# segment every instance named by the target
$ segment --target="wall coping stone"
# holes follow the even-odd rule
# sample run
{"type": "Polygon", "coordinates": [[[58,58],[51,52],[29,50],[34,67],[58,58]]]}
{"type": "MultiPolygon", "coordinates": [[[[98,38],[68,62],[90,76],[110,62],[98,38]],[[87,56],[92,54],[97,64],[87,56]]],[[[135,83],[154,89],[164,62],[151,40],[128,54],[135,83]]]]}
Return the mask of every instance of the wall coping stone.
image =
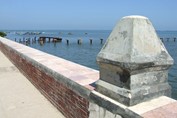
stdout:
{"type": "MultiPolygon", "coordinates": [[[[173,114],[177,115],[177,110],[170,109],[173,105],[174,109],[177,109],[177,101],[173,99],[166,96],[161,96],[157,98],[147,101],[143,102],[133,106],[127,106],[102,94],[96,91],[92,91],[90,95],[91,101],[91,102],[96,104],[105,109],[113,113],[114,114],[118,114],[124,117],[125,118],[135,117],[136,118],[153,118],[148,116],[153,116],[158,115],[159,111],[160,110],[161,110],[165,113],[168,113],[168,117],[166,114],[167,118],[172,118],[170,116],[175,115],[173,114]]],[[[161,112],[161,114],[159,116],[163,114],[161,112]]]]}

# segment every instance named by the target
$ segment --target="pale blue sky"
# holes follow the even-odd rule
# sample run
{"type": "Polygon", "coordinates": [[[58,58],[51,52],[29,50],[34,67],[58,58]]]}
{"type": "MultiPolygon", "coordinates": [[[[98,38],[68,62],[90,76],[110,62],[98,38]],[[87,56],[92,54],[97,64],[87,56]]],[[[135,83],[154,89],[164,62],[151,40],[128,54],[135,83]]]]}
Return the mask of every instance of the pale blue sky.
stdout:
{"type": "Polygon", "coordinates": [[[177,30],[177,0],[0,0],[0,30],[9,29],[21,29],[19,30],[28,29],[35,29],[33,30],[42,29],[98,29],[109,30],[113,28],[116,23],[121,17],[129,15],[142,15],[148,17],[151,21],[157,30],[177,30]]]}

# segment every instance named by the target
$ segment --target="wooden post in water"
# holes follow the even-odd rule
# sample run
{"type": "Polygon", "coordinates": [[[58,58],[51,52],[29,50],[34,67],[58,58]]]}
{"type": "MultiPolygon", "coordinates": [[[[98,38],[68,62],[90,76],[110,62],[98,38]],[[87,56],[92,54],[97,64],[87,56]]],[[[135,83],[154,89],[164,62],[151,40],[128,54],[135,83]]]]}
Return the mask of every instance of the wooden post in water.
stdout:
{"type": "Polygon", "coordinates": [[[176,40],[176,36],[174,39],[174,43],[176,40]]]}
{"type": "Polygon", "coordinates": [[[67,45],[69,45],[69,40],[67,38],[66,41],[67,45]]]}
{"type": "Polygon", "coordinates": [[[57,41],[57,39],[53,38],[53,42],[56,43],[57,41]]]}
{"type": "Polygon", "coordinates": [[[82,39],[78,39],[77,43],[80,45],[82,44],[82,39]]]}
{"type": "Polygon", "coordinates": [[[33,42],[34,43],[36,43],[36,37],[34,37],[33,42]]]}
{"type": "Polygon", "coordinates": [[[91,38],[90,41],[90,45],[92,45],[93,40],[91,38]]]}
{"type": "Polygon", "coordinates": [[[43,40],[44,44],[46,41],[46,37],[44,37],[43,40]]]}
{"type": "Polygon", "coordinates": [[[19,43],[21,43],[21,37],[19,40],[19,43]]]}
{"type": "Polygon", "coordinates": [[[100,39],[101,43],[102,45],[103,43],[103,39],[100,39]]]}
{"type": "Polygon", "coordinates": [[[163,38],[160,38],[162,42],[163,42],[163,38]]]}
{"type": "Polygon", "coordinates": [[[50,44],[50,38],[49,36],[48,41],[50,44]]]}
{"type": "Polygon", "coordinates": [[[26,39],[21,43],[25,43],[24,44],[27,42],[28,38],[24,38],[26,39]]]}
{"type": "Polygon", "coordinates": [[[15,41],[16,43],[16,39],[15,37],[15,41]]]}
{"type": "Polygon", "coordinates": [[[30,38],[33,40],[31,41],[33,45],[34,41],[34,38],[30,38]]]}
{"type": "Polygon", "coordinates": [[[28,39],[28,44],[32,43],[31,42],[31,38],[28,39]]]}

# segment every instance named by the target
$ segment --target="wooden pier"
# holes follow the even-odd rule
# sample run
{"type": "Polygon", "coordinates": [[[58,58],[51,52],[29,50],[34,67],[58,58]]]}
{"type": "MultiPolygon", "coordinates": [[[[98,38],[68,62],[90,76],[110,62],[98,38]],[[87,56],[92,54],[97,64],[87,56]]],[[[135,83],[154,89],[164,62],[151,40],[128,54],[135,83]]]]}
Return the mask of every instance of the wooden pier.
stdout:
{"type": "MultiPolygon", "coordinates": [[[[16,39],[18,38],[14,38],[14,41],[17,42],[27,45],[34,44],[37,42],[41,45],[42,45],[47,42],[47,43],[54,42],[52,43],[62,42],[62,38],[60,37],[54,37],[43,36],[39,37],[23,37],[16,39]]],[[[83,41],[81,38],[77,40],[77,44],[80,45],[82,45],[83,41]]],[[[94,44],[93,43],[93,39],[91,37],[89,40],[90,45],[94,44]]],[[[69,45],[70,44],[70,40],[68,39],[66,39],[66,44],[69,45]]],[[[103,44],[103,40],[101,37],[100,42],[100,44],[103,44]]]]}
{"type": "Polygon", "coordinates": [[[41,41],[46,42],[47,38],[49,43],[52,39],[52,42],[61,42],[62,40],[62,38],[58,37],[39,37],[39,41],[41,41]]]}
{"type": "Polygon", "coordinates": [[[171,38],[173,37],[169,38],[169,37],[166,38],[160,37],[160,39],[163,43],[165,41],[170,42],[171,41],[176,42],[177,37],[176,39],[176,37],[171,38]]]}

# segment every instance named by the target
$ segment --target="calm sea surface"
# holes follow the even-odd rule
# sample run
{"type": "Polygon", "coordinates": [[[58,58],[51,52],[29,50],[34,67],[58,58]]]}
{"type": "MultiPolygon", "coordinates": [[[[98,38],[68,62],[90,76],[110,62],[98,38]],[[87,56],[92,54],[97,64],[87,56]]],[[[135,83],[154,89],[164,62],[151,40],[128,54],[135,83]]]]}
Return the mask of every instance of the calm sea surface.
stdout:
{"type": "MultiPolygon", "coordinates": [[[[27,45],[31,47],[48,53],[68,60],[75,62],[88,67],[93,68],[98,70],[98,67],[96,61],[96,57],[98,53],[101,49],[106,40],[111,32],[110,30],[54,30],[46,31],[48,30],[36,31],[19,31],[15,30],[17,31],[7,31],[8,34],[7,37],[8,38],[15,41],[15,37],[17,42],[19,42],[20,38],[22,41],[24,37],[25,39],[30,38],[30,40],[34,39],[34,37],[47,36],[61,37],[63,39],[61,43],[49,43],[47,42],[43,44],[36,42],[34,42],[27,45]],[[40,32],[42,33],[37,35],[35,34],[28,34],[24,35],[25,32],[40,32]],[[82,39],[82,44],[78,46],[77,41],[78,39],[82,39]],[[90,45],[90,39],[94,40],[93,41],[92,45],[90,45]],[[67,45],[66,40],[67,38],[69,41],[69,45],[67,45]],[[103,40],[103,44],[99,43],[102,41],[100,41],[101,37],[103,40]]],[[[172,88],[172,98],[177,99],[177,48],[177,38],[175,43],[174,41],[174,37],[177,37],[177,31],[157,31],[159,37],[164,37],[163,42],[168,51],[173,58],[175,62],[173,66],[170,68],[169,75],[169,82],[172,88]],[[171,38],[167,42],[168,39],[166,38],[171,38]]]]}

